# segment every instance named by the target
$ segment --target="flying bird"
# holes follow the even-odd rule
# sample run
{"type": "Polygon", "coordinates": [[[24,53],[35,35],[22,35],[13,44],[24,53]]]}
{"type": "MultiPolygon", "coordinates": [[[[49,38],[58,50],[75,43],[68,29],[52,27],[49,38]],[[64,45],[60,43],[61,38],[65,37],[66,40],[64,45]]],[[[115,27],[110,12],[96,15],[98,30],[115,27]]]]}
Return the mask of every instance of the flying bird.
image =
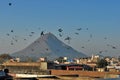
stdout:
{"type": "Polygon", "coordinates": [[[90,41],[89,39],[88,42],[90,41]]]}
{"type": "Polygon", "coordinates": [[[14,45],[13,41],[12,43],[11,41],[11,45],[14,45]]]}
{"type": "Polygon", "coordinates": [[[113,49],[118,49],[114,46],[112,46],[113,49]]]}
{"type": "Polygon", "coordinates": [[[108,37],[104,37],[105,41],[107,38],[108,37]]]}
{"type": "Polygon", "coordinates": [[[107,44],[107,46],[110,46],[110,44],[107,44]]]}
{"type": "Polygon", "coordinates": [[[92,34],[90,34],[90,38],[92,38],[92,34]]]}
{"type": "Polygon", "coordinates": [[[8,33],[5,35],[10,36],[10,34],[8,33]]]}
{"type": "Polygon", "coordinates": [[[23,39],[26,40],[28,39],[23,39]]]}
{"type": "Polygon", "coordinates": [[[70,43],[71,37],[67,36],[69,37],[67,37],[63,40],[67,40],[68,42],[69,43],[70,43]]]}
{"type": "Polygon", "coordinates": [[[62,37],[62,34],[59,34],[60,37],[62,37]]]}
{"type": "Polygon", "coordinates": [[[11,30],[12,33],[15,31],[11,30]]]}
{"type": "Polygon", "coordinates": [[[79,33],[75,32],[76,35],[79,35],[79,33]]]}
{"type": "Polygon", "coordinates": [[[36,32],[31,32],[31,34],[34,34],[36,32]]]}
{"type": "Polygon", "coordinates": [[[103,51],[99,51],[100,55],[103,51]]]}
{"type": "Polygon", "coordinates": [[[85,48],[83,45],[81,48],[85,48]]]}
{"type": "Polygon", "coordinates": [[[13,5],[11,4],[13,3],[9,3],[9,6],[13,5]]]}
{"type": "Polygon", "coordinates": [[[31,49],[31,51],[34,51],[34,49],[31,49]]]}
{"type": "Polygon", "coordinates": [[[67,47],[68,51],[70,48],[71,47],[67,47]]]}
{"type": "Polygon", "coordinates": [[[50,49],[46,48],[47,51],[50,49]]]}
{"type": "Polygon", "coordinates": [[[79,31],[83,29],[81,28],[76,29],[79,31]]]}
{"type": "Polygon", "coordinates": [[[64,39],[65,40],[71,40],[71,36],[70,38],[69,36],[64,39]]]}
{"type": "Polygon", "coordinates": [[[18,42],[17,38],[15,41],[16,42],[18,42]]]}
{"type": "Polygon", "coordinates": [[[28,35],[31,37],[33,35],[28,35]]]}
{"type": "Polygon", "coordinates": [[[88,30],[88,28],[85,29],[88,30]]]}
{"type": "Polygon", "coordinates": [[[57,30],[60,32],[64,31],[60,28],[60,29],[57,30]]]}

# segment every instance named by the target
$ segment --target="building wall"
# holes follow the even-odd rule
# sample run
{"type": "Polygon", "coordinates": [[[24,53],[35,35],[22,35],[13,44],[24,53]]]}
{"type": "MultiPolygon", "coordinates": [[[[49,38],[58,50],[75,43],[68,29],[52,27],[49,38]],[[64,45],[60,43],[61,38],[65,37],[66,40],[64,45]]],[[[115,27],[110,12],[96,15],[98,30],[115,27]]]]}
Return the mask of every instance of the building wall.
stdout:
{"type": "Polygon", "coordinates": [[[51,74],[54,75],[59,75],[57,76],[64,75],[77,75],[85,77],[98,77],[102,78],[108,76],[112,74],[116,74],[119,75],[120,73],[120,72],[104,72],[90,71],[78,71],[64,70],[51,70],[51,74]]]}
{"type": "Polygon", "coordinates": [[[10,69],[9,70],[9,72],[14,73],[35,73],[44,74],[48,74],[46,73],[47,69],[47,62],[8,62],[1,65],[5,67],[4,68],[10,69]]]}
{"type": "Polygon", "coordinates": [[[40,69],[45,70],[47,70],[47,63],[45,62],[41,62],[41,64],[40,69]]]}

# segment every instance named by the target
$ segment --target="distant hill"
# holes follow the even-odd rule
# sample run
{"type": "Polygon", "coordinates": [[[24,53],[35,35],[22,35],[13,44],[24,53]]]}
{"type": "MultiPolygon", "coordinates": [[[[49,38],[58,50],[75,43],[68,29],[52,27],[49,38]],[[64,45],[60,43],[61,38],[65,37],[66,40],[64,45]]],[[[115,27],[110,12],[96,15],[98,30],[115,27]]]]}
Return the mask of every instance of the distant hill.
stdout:
{"type": "Polygon", "coordinates": [[[15,57],[19,57],[23,59],[24,59],[28,57],[36,59],[36,60],[40,58],[41,57],[47,57],[48,60],[52,60],[59,57],[63,57],[65,56],[69,58],[72,58],[85,57],[86,55],[82,53],[77,51],[71,47],[67,45],[61,41],[54,35],[51,33],[47,33],[45,34],[29,45],[29,46],[22,50],[14,53],[11,55],[15,57]]]}

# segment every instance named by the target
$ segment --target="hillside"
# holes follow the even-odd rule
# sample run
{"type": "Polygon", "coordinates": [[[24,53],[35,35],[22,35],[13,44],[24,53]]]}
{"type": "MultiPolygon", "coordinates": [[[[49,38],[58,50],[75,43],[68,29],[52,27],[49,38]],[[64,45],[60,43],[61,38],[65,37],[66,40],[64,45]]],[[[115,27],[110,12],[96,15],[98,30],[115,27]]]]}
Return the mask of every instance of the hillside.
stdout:
{"type": "Polygon", "coordinates": [[[29,45],[24,49],[20,51],[13,53],[12,56],[17,57],[24,58],[28,57],[32,58],[37,59],[41,57],[47,57],[47,59],[52,60],[54,59],[62,56],[62,57],[66,56],[70,58],[72,58],[85,57],[86,55],[82,53],[77,51],[71,47],[67,45],[61,41],[55,36],[51,33],[47,33],[43,35],[35,41],[29,45]]]}

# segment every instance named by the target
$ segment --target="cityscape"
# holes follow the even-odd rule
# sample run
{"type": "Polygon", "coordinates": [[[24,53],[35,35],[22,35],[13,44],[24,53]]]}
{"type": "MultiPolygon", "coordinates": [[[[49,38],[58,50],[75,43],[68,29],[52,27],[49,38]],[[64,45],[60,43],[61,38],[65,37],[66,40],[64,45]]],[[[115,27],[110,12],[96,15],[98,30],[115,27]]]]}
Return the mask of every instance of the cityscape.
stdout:
{"type": "Polygon", "coordinates": [[[90,56],[88,56],[82,53],[76,51],[71,47],[66,45],[59,40],[51,33],[47,33],[43,35],[31,44],[26,48],[21,51],[11,54],[1,54],[0,57],[1,66],[0,64],[1,73],[3,76],[3,71],[6,72],[4,75],[7,74],[7,76],[5,77],[1,77],[1,79],[6,78],[12,80],[10,79],[19,80],[32,80],[50,79],[55,80],[61,79],[66,80],[66,79],[70,80],[74,79],[81,80],[88,80],[104,79],[115,78],[119,78],[120,70],[120,56],[116,57],[106,56],[102,56],[99,54],[93,54],[90,56]],[[37,51],[40,51],[39,53],[35,52],[37,51]],[[42,50],[45,53],[41,53],[42,50]],[[39,46],[35,47],[37,46],[35,45],[41,45],[39,46]],[[60,49],[61,50],[56,50],[56,49],[60,49]],[[51,43],[49,46],[49,42],[51,43]],[[61,44],[63,45],[61,48],[61,44]],[[41,46],[42,48],[42,49],[40,48],[41,46]],[[56,51],[54,51],[55,48],[56,51]],[[33,49],[35,50],[30,50],[33,49]],[[53,53],[56,52],[58,53],[53,53]],[[38,47],[38,50],[37,49],[38,47]],[[53,52],[52,50],[53,49],[53,52]],[[48,52],[45,52],[46,51],[48,52]],[[73,53],[70,53],[71,52],[73,53]],[[65,54],[62,54],[63,53],[65,54]],[[41,55],[38,55],[39,54],[41,55]],[[15,56],[16,55],[18,56],[15,56]]]}
{"type": "Polygon", "coordinates": [[[32,0],[28,1],[22,0],[1,0],[0,3],[0,80],[119,80],[120,78],[120,36],[119,38],[120,30],[119,32],[120,26],[119,22],[120,20],[120,9],[119,0],[114,1],[112,0],[105,0],[107,1],[102,0],[98,1],[98,0],[91,1],[87,0],[83,1],[84,0],[58,0],[60,1],[52,0],[35,0],[37,1],[32,0]]]}

